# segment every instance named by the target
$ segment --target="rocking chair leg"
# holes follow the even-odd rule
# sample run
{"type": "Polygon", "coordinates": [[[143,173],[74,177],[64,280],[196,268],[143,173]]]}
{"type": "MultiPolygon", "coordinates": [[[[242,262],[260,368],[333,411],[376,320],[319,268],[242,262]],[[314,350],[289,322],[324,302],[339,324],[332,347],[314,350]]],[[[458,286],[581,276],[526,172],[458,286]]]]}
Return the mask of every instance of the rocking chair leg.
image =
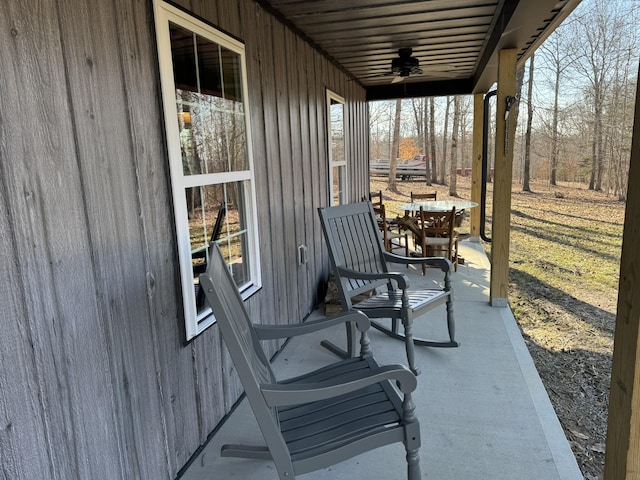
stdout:
{"type": "Polygon", "coordinates": [[[447,325],[450,341],[455,344],[455,328],[454,315],[453,308],[454,308],[452,299],[449,297],[446,302],[447,320],[447,325]]]}
{"type": "MultiPolygon", "coordinates": [[[[452,294],[451,296],[450,294],[446,301],[447,324],[448,330],[449,335],[451,343],[456,343],[454,339],[455,337],[454,310],[452,294]]],[[[445,275],[444,284],[444,288],[446,292],[451,292],[451,277],[449,271],[445,275]]]]}
{"type": "Polygon", "coordinates": [[[407,450],[406,458],[407,462],[407,476],[408,480],[421,480],[421,471],[419,462],[419,458],[418,449],[412,450],[407,450]]]}
{"type": "Polygon", "coordinates": [[[406,393],[402,403],[403,415],[403,421],[405,424],[405,436],[406,434],[405,444],[407,467],[407,476],[408,480],[417,480],[421,479],[421,474],[419,462],[419,449],[420,445],[419,434],[419,425],[415,413],[415,404],[413,401],[411,393],[406,393]]]}
{"type": "Polygon", "coordinates": [[[398,319],[394,319],[396,318],[392,319],[392,330],[395,334],[399,334],[399,324],[398,319]]]}
{"type": "Polygon", "coordinates": [[[356,356],[357,348],[357,337],[355,333],[355,326],[352,321],[345,324],[346,328],[347,344],[347,350],[342,349],[331,342],[327,340],[320,341],[322,346],[337,356],[344,359],[350,358],[354,358],[356,356]]]}
{"type": "Polygon", "coordinates": [[[412,331],[412,322],[409,320],[403,320],[404,331],[405,341],[405,346],[409,369],[417,376],[421,373],[415,365],[415,360],[414,343],[412,331]]]}

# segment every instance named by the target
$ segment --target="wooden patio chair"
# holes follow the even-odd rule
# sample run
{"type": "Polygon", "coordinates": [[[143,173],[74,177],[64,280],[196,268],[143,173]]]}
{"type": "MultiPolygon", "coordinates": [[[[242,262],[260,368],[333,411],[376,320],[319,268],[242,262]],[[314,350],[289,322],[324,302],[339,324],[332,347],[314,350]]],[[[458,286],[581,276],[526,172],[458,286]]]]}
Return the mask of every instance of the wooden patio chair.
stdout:
{"type": "MultiPolygon", "coordinates": [[[[411,190],[410,195],[411,203],[416,203],[424,201],[437,201],[437,192],[427,193],[415,193],[411,190]]],[[[414,214],[415,218],[419,216],[419,213],[417,210],[414,214]]]]}
{"type": "MultiPolygon", "coordinates": [[[[395,338],[404,340],[409,367],[414,373],[419,374],[415,365],[414,344],[435,347],[457,347],[458,343],[454,339],[455,332],[451,283],[451,262],[445,258],[419,258],[396,255],[385,251],[378,229],[372,205],[368,202],[357,203],[319,209],[321,222],[343,307],[347,311],[355,309],[362,311],[371,319],[386,318],[391,319],[391,329],[376,321],[372,321],[373,327],[395,338]],[[413,319],[445,302],[449,341],[434,341],[414,338],[412,332],[413,319]],[[439,267],[444,274],[442,288],[424,289],[410,289],[410,282],[405,274],[389,271],[388,263],[439,267]],[[369,292],[373,295],[353,305],[352,297],[369,292]],[[399,320],[403,325],[405,333],[399,333],[399,320]]],[[[355,332],[348,325],[347,332],[347,351],[343,350],[328,342],[322,342],[324,346],[339,355],[350,357],[355,354],[355,332]]]]}
{"type": "Polygon", "coordinates": [[[420,428],[411,394],[417,386],[416,377],[403,365],[378,366],[371,353],[367,331],[370,325],[368,318],[359,312],[348,312],[332,317],[291,325],[266,326],[252,324],[219,248],[213,244],[207,269],[200,280],[265,441],[267,446],[223,445],[221,456],[273,460],[281,480],[292,479],[297,475],[325,468],[369,450],[401,441],[406,449],[407,479],[417,480],[421,478],[419,462],[420,428]],[[355,323],[360,333],[361,352],[359,357],[341,361],[304,375],[278,382],[258,341],[306,334],[344,322],[355,323]]]}
{"type": "MultiPolygon", "coordinates": [[[[425,193],[415,193],[411,190],[410,197],[411,203],[416,203],[424,201],[437,201],[437,192],[425,193]]],[[[412,216],[419,219],[419,211],[415,210],[412,216]]],[[[415,234],[412,236],[414,244],[417,244],[418,240],[415,234]]],[[[425,269],[423,265],[423,274],[425,269]]]]}
{"type": "MultiPolygon", "coordinates": [[[[383,236],[383,242],[386,251],[393,253],[397,251],[404,251],[405,255],[409,255],[408,235],[402,231],[396,219],[391,219],[386,216],[386,209],[383,200],[382,190],[375,192],[370,192],[369,197],[375,212],[379,228],[383,236]]],[[[364,196],[362,201],[367,201],[364,196]]]]}
{"type": "Polygon", "coordinates": [[[457,213],[455,207],[450,211],[426,211],[421,208],[419,212],[422,235],[419,241],[422,256],[443,256],[447,258],[452,262],[455,271],[457,271],[458,263],[458,250],[459,240],[458,235],[455,229],[456,225],[457,213]]]}
{"type": "MultiPolygon", "coordinates": [[[[374,207],[383,205],[383,199],[382,192],[381,190],[377,192],[370,192],[369,195],[369,199],[372,203],[374,207]]],[[[363,198],[363,201],[365,201],[365,198],[363,198]]]]}
{"type": "Polygon", "coordinates": [[[380,232],[381,232],[383,240],[383,244],[387,252],[393,253],[397,251],[401,251],[408,256],[409,252],[408,235],[399,231],[399,226],[396,222],[392,222],[387,218],[385,205],[383,204],[378,205],[372,204],[380,232]]]}
{"type": "Polygon", "coordinates": [[[410,192],[411,203],[420,202],[420,201],[429,200],[437,200],[437,192],[429,193],[418,193],[410,192]]]}

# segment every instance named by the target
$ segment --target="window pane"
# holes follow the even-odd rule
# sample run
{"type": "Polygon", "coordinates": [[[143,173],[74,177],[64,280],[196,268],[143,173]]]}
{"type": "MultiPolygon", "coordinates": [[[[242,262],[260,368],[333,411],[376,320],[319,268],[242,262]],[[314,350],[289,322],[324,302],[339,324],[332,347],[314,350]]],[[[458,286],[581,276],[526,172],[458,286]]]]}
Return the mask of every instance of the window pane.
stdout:
{"type": "Polygon", "coordinates": [[[215,43],[196,35],[198,72],[200,86],[199,93],[220,98],[224,97],[223,96],[221,70],[219,46],[215,43]]]}
{"type": "Polygon", "coordinates": [[[247,152],[246,133],[244,116],[241,112],[242,104],[225,100],[217,97],[186,91],[177,90],[178,112],[178,119],[183,167],[183,175],[190,175],[249,170],[247,152]]]}
{"type": "Polygon", "coordinates": [[[249,170],[247,151],[245,122],[244,115],[240,113],[242,105],[216,97],[185,91],[177,90],[178,110],[178,119],[184,175],[190,175],[242,171],[249,170]],[[229,107],[237,109],[232,111],[229,107]]]}
{"type": "Polygon", "coordinates": [[[241,292],[250,280],[248,268],[248,259],[246,255],[247,249],[247,231],[243,232],[235,236],[219,240],[218,244],[224,255],[226,261],[229,266],[235,282],[241,292]]]}
{"type": "Polygon", "coordinates": [[[223,116],[220,110],[221,98],[212,96],[200,94],[195,92],[176,90],[178,114],[178,121],[183,169],[183,175],[192,175],[227,172],[229,165],[226,144],[222,134],[223,130],[222,125],[223,116]]]}
{"type": "Polygon", "coordinates": [[[247,142],[246,135],[241,70],[240,56],[222,47],[220,49],[223,69],[223,89],[224,95],[223,112],[224,112],[222,125],[224,130],[223,136],[227,141],[229,164],[229,171],[248,170],[247,142]]]}
{"type": "MultiPolygon", "coordinates": [[[[243,181],[224,184],[200,186],[185,189],[189,219],[189,229],[193,272],[196,285],[198,284],[197,276],[205,270],[208,255],[207,248],[210,241],[215,240],[218,244],[230,266],[236,284],[240,289],[249,282],[248,253],[246,221],[247,214],[244,202],[245,189],[250,187],[243,181]],[[222,205],[226,205],[226,214],[220,210],[222,205]]],[[[203,297],[198,295],[198,288],[195,288],[198,312],[205,308],[203,297]]]]}
{"type": "Polygon", "coordinates": [[[239,111],[242,115],[244,113],[242,109],[243,105],[242,85],[241,76],[241,69],[240,56],[236,53],[222,47],[220,47],[220,53],[222,62],[223,70],[224,98],[230,101],[238,104],[239,111]]]}
{"type": "Polygon", "coordinates": [[[345,176],[346,170],[344,166],[337,166],[332,168],[332,177],[333,181],[332,190],[332,197],[333,205],[338,205],[346,203],[345,192],[344,190],[346,182],[346,178],[345,176]]]}
{"type": "Polygon", "coordinates": [[[183,168],[183,175],[194,175],[248,170],[245,117],[242,94],[241,63],[239,55],[215,43],[173,25],[171,29],[172,52],[174,60],[174,77],[176,81],[176,96],[183,168]],[[184,72],[177,70],[184,68],[184,72]]]}
{"type": "Polygon", "coordinates": [[[176,89],[198,92],[194,44],[194,36],[192,32],[170,23],[170,34],[172,50],[173,68],[175,85],[176,89]]]}
{"type": "Polygon", "coordinates": [[[331,162],[341,162],[345,160],[345,147],[344,124],[344,106],[343,104],[332,99],[330,108],[331,122],[331,162]]]}

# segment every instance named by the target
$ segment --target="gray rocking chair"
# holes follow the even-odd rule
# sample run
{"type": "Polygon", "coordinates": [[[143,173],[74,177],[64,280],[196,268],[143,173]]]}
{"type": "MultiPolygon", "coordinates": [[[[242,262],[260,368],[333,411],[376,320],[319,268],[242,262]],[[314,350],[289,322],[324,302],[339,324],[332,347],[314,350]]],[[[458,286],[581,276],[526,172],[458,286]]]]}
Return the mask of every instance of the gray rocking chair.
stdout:
{"type": "Polygon", "coordinates": [[[419,462],[420,430],[411,393],[416,387],[416,377],[403,365],[378,366],[372,357],[366,332],[370,325],[368,318],[359,312],[347,312],[333,317],[287,326],[267,326],[253,325],[217,245],[213,245],[207,270],[199,279],[218,324],[266,443],[266,447],[226,445],[221,450],[222,456],[273,460],[281,480],[292,479],[297,475],[328,467],[371,449],[398,442],[405,443],[408,480],[420,480],[419,462]],[[290,337],[312,332],[344,322],[356,323],[361,333],[361,355],[285,381],[276,381],[269,362],[258,340],[290,337]],[[400,397],[391,380],[404,395],[400,397]]]}
{"type": "MultiPolygon", "coordinates": [[[[435,347],[457,347],[458,343],[454,339],[454,318],[450,274],[453,266],[448,259],[439,257],[416,258],[396,255],[385,251],[379,232],[374,211],[370,201],[319,209],[321,222],[343,307],[347,312],[355,309],[363,312],[370,318],[391,318],[391,329],[375,321],[370,322],[373,327],[395,338],[404,340],[409,367],[417,376],[418,370],[415,365],[414,344],[435,347]],[[414,338],[412,332],[412,319],[445,302],[449,341],[433,341],[414,338]],[[426,265],[440,268],[444,275],[442,288],[411,290],[409,280],[405,274],[390,271],[386,262],[403,264],[426,265]],[[364,293],[373,295],[353,305],[351,298],[364,293]],[[399,332],[398,319],[403,323],[404,334],[399,332]]],[[[346,358],[355,355],[355,337],[353,328],[347,324],[347,350],[345,351],[326,341],[322,342],[323,346],[335,353],[346,358]]]]}

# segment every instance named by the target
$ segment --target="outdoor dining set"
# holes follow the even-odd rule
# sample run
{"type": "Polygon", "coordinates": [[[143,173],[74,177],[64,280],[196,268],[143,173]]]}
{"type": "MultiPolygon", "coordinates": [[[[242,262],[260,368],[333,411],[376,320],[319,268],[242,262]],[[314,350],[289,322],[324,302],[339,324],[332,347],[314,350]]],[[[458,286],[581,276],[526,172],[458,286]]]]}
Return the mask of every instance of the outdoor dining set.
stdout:
{"type": "MultiPolygon", "coordinates": [[[[397,208],[405,214],[394,219],[389,217],[382,199],[382,192],[370,194],[370,199],[377,217],[379,229],[382,233],[385,249],[391,253],[402,251],[405,256],[416,255],[426,257],[443,256],[451,261],[456,272],[459,264],[465,262],[458,254],[460,235],[457,229],[461,226],[466,210],[477,206],[477,203],[466,200],[437,200],[437,193],[424,193],[420,194],[411,192],[409,203],[400,204],[397,208]]],[[[426,267],[423,266],[423,275],[426,267]]]]}

